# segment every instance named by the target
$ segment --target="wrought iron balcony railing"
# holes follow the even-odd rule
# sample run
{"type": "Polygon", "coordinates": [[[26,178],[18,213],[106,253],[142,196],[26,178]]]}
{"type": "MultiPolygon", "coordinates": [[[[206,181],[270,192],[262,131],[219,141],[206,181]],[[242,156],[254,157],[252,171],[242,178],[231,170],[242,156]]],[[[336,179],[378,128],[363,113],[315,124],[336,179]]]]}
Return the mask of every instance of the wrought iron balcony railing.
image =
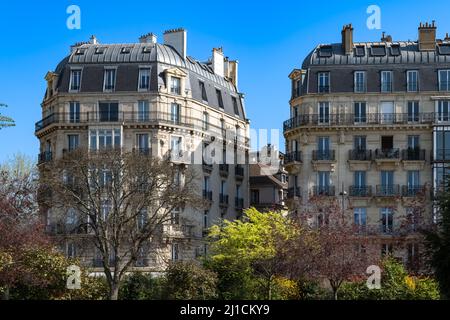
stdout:
{"type": "Polygon", "coordinates": [[[405,197],[414,197],[418,195],[423,194],[425,191],[425,187],[422,185],[406,185],[402,186],[402,196],[405,197]]]}
{"type": "Polygon", "coordinates": [[[287,164],[295,162],[302,162],[301,152],[299,151],[292,151],[294,152],[289,152],[285,154],[284,161],[285,164],[287,164]]]}
{"type": "Polygon", "coordinates": [[[401,195],[400,194],[400,190],[399,185],[395,185],[394,184],[390,185],[377,185],[376,188],[376,195],[379,196],[392,196],[392,197],[401,195]]]}
{"type": "Polygon", "coordinates": [[[288,188],[287,197],[289,199],[293,198],[294,197],[301,197],[301,191],[299,187],[290,187],[292,188],[288,188]]]}
{"type": "Polygon", "coordinates": [[[313,189],[313,195],[316,196],[335,196],[335,186],[314,186],[313,189]]]}
{"type": "Polygon", "coordinates": [[[313,150],[312,159],[314,161],[334,161],[335,159],[335,150],[313,150]]]}
{"type": "Polygon", "coordinates": [[[236,165],[235,168],[235,176],[238,178],[243,178],[244,176],[244,168],[241,166],[240,165],[236,165]]]}
{"type": "Polygon", "coordinates": [[[48,151],[44,152],[43,152],[38,155],[38,164],[40,164],[48,162],[52,160],[53,159],[53,155],[52,152],[48,151]]]}
{"type": "Polygon", "coordinates": [[[203,198],[206,200],[212,201],[212,191],[204,190],[203,191],[203,198]]]}
{"type": "Polygon", "coordinates": [[[359,186],[350,186],[349,195],[355,197],[371,197],[372,195],[372,186],[361,186],[357,185],[359,186]]]}
{"type": "Polygon", "coordinates": [[[364,161],[371,161],[373,158],[372,150],[359,149],[349,150],[349,160],[364,161]]]}
{"type": "Polygon", "coordinates": [[[424,149],[414,148],[410,148],[402,150],[402,160],[407,161],[425,161],[426,157],[426,152],[424,149]]]}
{"type": "Polygon", "coordinates": [[[219,204],[222,205],[228,205],[229,201],[229,196],[225,194],[221,193],[219,195],[219,204]]]}
{"type": "Polygon", "coordinates": [[[375,152],[375,159],[400,159],[400,152],[398,148],[393,148],[391,149],[376,149],[375,152]]]}
{"type": "MultiPolygon", "coordinates": [[[[421,113],[413,115],[406,113],[377,113],[355,114],[303,114],[284,121],[283,126],[284,131],[288,131],[303,126],[325,126],[348,125],[371,125],[394,124],[407,124],[411,123],[426,124],[432,123],[440,119],[435,117],[435,113],[421,113]]],[[[446,121],[450,121],[449,117],[446,121]]]]}

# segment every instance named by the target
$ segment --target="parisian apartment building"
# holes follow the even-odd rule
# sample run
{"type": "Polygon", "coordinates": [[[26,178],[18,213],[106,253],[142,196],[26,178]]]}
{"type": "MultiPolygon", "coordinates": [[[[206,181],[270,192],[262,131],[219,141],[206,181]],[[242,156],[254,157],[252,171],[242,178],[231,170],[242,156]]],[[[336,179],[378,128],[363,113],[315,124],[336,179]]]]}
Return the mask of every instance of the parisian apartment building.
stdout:
{"type": "Polygon", "coordinates": [[[411,224],[411,233],[403,234],[396,232],[404,218],[410,217],[418,199],[424,199],[421,204],[425,210],[423,221],[436,219],[433,208],[433,196],[442,185],[444,175],[448,173],[450,154],[450,39],[447,33],[443,39],[437,39],[437,26],[433,23],[421,23],[418,29],[417,40],[400,41],[384,33],[379,42],[354,42],[352,25],[345,25],[341,31],[342,42],[333,44],[319,44],[305,57],[301,68],[293,70],[289,76],[292,86],[292,95],[290,101],[290,119],[284,122],[284,134],[286,145],[285,167],[289,174],[288,204],[291,213],[304,207],[312,196],[338,199],[342,202],[345,215],[358,226],[376,230],[380,255],[389,253],[409,264],[420,256],[421,243],[413,236],[415,225],[411,224]]]}
{"type": "MultiPolygon", "coordinates": [[[[162,158],[169,152],[178,156],[170,158],[172,162],[193,167],[197,174],[198,194],[210,203],[205,210],[185,208],[173,213],[174,218],[165,229],[165,240],[156,254],[150,252],[142,257],[136,267],[151,268],[167,261],[194,259],[207,251],[204,239],[205,230],[222,219],[232,220],[240,217],[243,209],[249,206],[249,173],[247,164],[249,144],[249,122],[245,112],[243,95],[238,88],[238,61],[225,57],[222,48],[213,48],[208,61],[201,62],[188,55],[187,30],[175,29],[164,32],[163,43],[158,43],[156,35],[150,33],[143,36],[136,43],[116,44],[103,44],[93,35],[89,41],[72,45],[70,52],[55,68],[46,74],[47,88],[42,105],[42,119],[36,123],[35,134],[40,142],[39,166],[49,166],[66,152],[82,147],[92,151],[104,148],[119,148],[125,152],[135,151],[162,158]],[[210,161],[192,162],[191,153],[206,146],[213,141],[220,142],[220,150],[215,153],[224,155],[221,161],[210,161]],[[235,153],[231,156],[226,154],[230,148],[235,153]]],[[[75,240],[62,236],[61,249],[70,257],[77,257],[88,266],[101,267],[101,261],[95,252],[81,253],[75,240]]],[[[64,221],[55,220],[55,207],[42,212],[48,231],[56,236],[64,232],[64,221]]]]}

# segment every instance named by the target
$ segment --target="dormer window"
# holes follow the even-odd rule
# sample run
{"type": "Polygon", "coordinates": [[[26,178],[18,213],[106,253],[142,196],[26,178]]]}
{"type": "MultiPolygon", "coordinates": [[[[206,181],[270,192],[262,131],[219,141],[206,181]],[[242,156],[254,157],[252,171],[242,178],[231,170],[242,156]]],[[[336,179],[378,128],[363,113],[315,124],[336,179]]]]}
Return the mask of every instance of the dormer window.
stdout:
{"type": "Polygon", "coordinates": [[[319,50],[319,57],[323,58],[327,58],[332,57],[332,47],[330,46],[321,46],[319,50]]]}
{"type": "Polygon", "coordinates": [[[129,47],[124,47],[121,49],[121,53],[124,54],[129,54],[131,52],[131,48],[129,47]]]}
{"type": "Polygon", "coordinates": [[[365,47],[360,45],[355,47],[355,56],[360,57],[366,56],[365,55],[365,47]]]}
{"type": "Polygon", "coordinates": [[[371,55],[374,56],[385,56],[386,54],[386,47],[383,45],[375,45],[371,47],[371,55]]]}
{"type": "Polygon", "coordinates": [[[75,53],[75,55],[84,55],[87,49],[85,48],[78,48],[75,53]]]}
{"type": "Polygon", "coordinates": [[[392,57],[393,56],[399,56],[401,54],[400,49],[400,45],[396,44],[395,45],[393,44],[390,49],[392,57]]]}
{"type": "Polygon", "coordinates": [[[235,115],[239,115],[239,109],[237,101],[237,98],[236,97],[232,97],[232,101],[235,115]]]}
{"type": "Polygon", "coordinates": [[[207,102],[208,100],[206,92],[205,83],[201,81],[199,81],[199,87],[201,92],[202,98],[203,101],[207,102]]]}
{"type": "Polygon", "coordinates": [[[440,55],[450,55],[450,44],[446,43],[448,44],[441,44],[438,46],[438,50],[440,55]]]}
{"type": "Polygon", "coordinates": [[[150,53],[151,51],[151,47],[145,47],[142,49],[142,53],[150,53]]]}
{"type": "Polygon", "coordinates": [[[103,54],[105,50],[105,47],[97,47],[95,51],[95,54],[103,54]]]}
{"type": "Polygon", "coordinates": [[[69,89],[72,92],[77,92],[80,90],[81,82],[81,78],[82,70],[80,69],[72,69],[71,71],[69,89]]]}
{"type": "Polygon", "coordinates": [[[172,94],[180,95],[181,93],[181,79],[178,77],[171,76],[170,90],[172,94]]]}

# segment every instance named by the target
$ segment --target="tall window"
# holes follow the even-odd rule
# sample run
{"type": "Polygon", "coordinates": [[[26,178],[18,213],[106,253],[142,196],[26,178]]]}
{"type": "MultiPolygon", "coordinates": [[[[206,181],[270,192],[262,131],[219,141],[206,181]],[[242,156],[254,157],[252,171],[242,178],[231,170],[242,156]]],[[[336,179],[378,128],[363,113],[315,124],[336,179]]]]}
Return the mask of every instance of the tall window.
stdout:
{"type": "Polygon", "coordinates": [[[140,68],[139,71],[139,90],[144,91],[146,91],[150,89],[150,68],[140,68]]]}
{"type": "Polygon", "coordinates": [[[143,230],[147,223],[148,219],[148,214],[147,209],[144,208],[140,210],[138,214],[137,221],[138,228],[141,232],[143,230]]]}
{"type": "Polygon", "coordinates": [[[79,123],[80,121],[80,103],[78,102],[70,102],[69,105],[69,119],[70,123],[79,123]]]}
{"type": "Polygon", "coordinates": [[[239,115],[239,109],[237,99],[236,97],[232,97],[232,101],[235,115],[239,115]]]}
{"type": "Polygon", "coordinates": [[[217,89],[216,88],[216,93],[218,104],[219,107],[223,109],[224,107],[223,101],[222,94],[221,90],[217,89]]]}
{"type": "MultiPolygon", "coordinates": [[[[446,130],[438,130],[435,132],[436,138],[436,146],[435,155],[436,153],[435,159],[440,161],[445,160],[450,160],[450,131],[446,130]]],[[[441,181],[444,177],[444,171],[447,175],[448,169],[441,168],[443,169],[437,171],[442,173],[438,175],[442,178],[438,180],[441,181]]]]}
{"type": "Polygon", "coordinates": [[[322,72],[318,73],[318,92],[321,93],[326,93],[330,92],[330,73],[328,72],[322,72]]]}
{"type": "Polygon", "coordinates": [[[171,253],[171,257],[172,261],[178,261],[179,259],[179,245],[178,243],[174,243],[172,244],[171,253]]]}
{"type": "Polygon", "coordinates": [[[318,190],[317,194],[327,194],[329,193],[330,181],[330,172],[328,171],[319,171],[318,174],[318,190]]]}
{"type": "Polygon", "coordinates": [[[205,131],[209,130],[209,114],[206,112],[204,112],[203,115],[202,127],[203,131],[205,131]]]}
{"type": "Polygon", "coordinates": [[[416,70],[410,70],[408,71],[407,72],[407,91],[410,92],[417,92],[419,87],[418,82],[418,71],[416,70]]]}
{"type": "Polygon", "coordinates": [[[439,91],[450,91],[450,70],[440,70],[439,73],[439,91]]]}
{"type": "Polygon", "coordinates": [[[119,113],[118,109],[119,107],[117,102],[100,102],[99,105],[99,118],[100,122],[117,122],[119,119],[119,113]]]}
{"type": "Polygon", "coordinates": [[[381,71],[381,92],[392,92],[392,82],[393,78],[392,75],[392,71],[381,71]]]}
{"type": "Polygon", "coordinates": [[[445,122],[450,120],[449,116],[450,112],[450,101],[448,100],[439,100],[438,103],[437,108],[439,109],[437,110],[438,116],[438,121],[445,121],[445,122]]]}
{"type": "Polygon", "coordinates": [[[361,188],[365,187],[366,183],[366,172],[364,171],[355,171],[354,174],[354,184],[356,188],[361,188]]]}
{"type": "Polygon", "coordinates": [[[366,92],[366,75],[365,71],[356,71],[354,74],[354,89],[355,93],[362,93],[366,92]]]}
{"type": "Polygon", "coordinates": [[[68,150],[71,151],[77,149],[79,145],[79,135],[68,135],[68,150]]]}
{"type": "Polygon", "coordinates": [[[182,151],[182,137],[176,136],[172,136],[171,139],[171,150],[173,155],[177,157],[179,157],[182,151]]]}
{"type": "Polygon", "coordinates": [[[357,152],[361,152],[366,150],[366,136],[355,136],[354,139],[354,148],[357,152]]]}
{"type": "Polygon", "coordinates": [[[393,245],[390,243],[384,243],[386,244],[382,244],[381,249],[381,254],[384,258],[384,256],[389,256],[393,254],[393,245]]]}
{"type": "Polygon", "coordinates": [[[408,148],[411,149],[418,149],[420,146],[420,136],[418,135],[409,135],[408,138],[408,148]]]}
{"type": "Polygon", "coordinates": [[[67,244],[67,258],[71,258],[72,259],[76,257],[76,247],[75,243],[71,242],[70,242],[68,243],[67,244]]]}
{"type": "Polygon", "coordinates": [[[393,212],[392,208],[381,208],[381,228],[383,233],[392,233],[393,231],[393,212]]]}
{"type": "Polygon", "coordinates": [[[210,177],[208,176],[204,176],[203,185],[203,189],[205,192],[209,192],[210,190],[210,177]]]}
{"type": "Polygon", "coordinates": [[[116,79],[116,69],[114,68],[106,68],[104,72],[104,91],[114,91],[115,87],[116,79]]]}
{"type": "Polygon", "coordinates": [[[71,70],[70,81],[70,91],[72,91],[76,92],[80,90],[81,82],[81,76],[82,70],[80,69],[73,69],[71,70]]]}
{"type": "Polygon", "coordinates": [[[360,207],[358,208],[354,208],[354,225],[358,227],[359,231],[363,231],[365,229],[367,221],[367,215],[366,208],[360,207]]]}
{"type": "Polygon", "coordinates": [[[138,101],[138,121],[143,122],[148,121],[149,119],[149,101],[145,100],[141,100],[143,101],[138,101]]]}
{"type": "Polygon", "coordinates": [[[381,171],[380,176],[381,174],[381,184],[380,193],[383,195],[393,195],[394,193],[394,171],[381,171]]]}
{"type": "Polygon", "coordinates": [[[172,94],[175,94],[180,95],[181,93],[181,79],[177,77],[171,77],[170,90],[172,94]]]}
{"type": "Polygon", "coordinates": [[[354,105],[354,122],[357,123],[365,123],[366,121],[366,103],[364,102],[355,102],[354,105]]]}
{"type": "Polygon", "coordinates": [[[319,102],[318,110],[319,112],[319,120],[318,118],[319,124],[328,124],[330,121],[330,109],[329,102],[319,102]]]}
{"type": "Polygon", "coordinates": [[[419,101],[408,101],[408,122],[418,122],[419,120],[419,101]]]}
{"type": "Polygon", "coordinates": [[[318,137],[318,152],[316,161],[317,160],[330,160],[330,138],[328,137],[318,137]]]}
{"type": "Polygon", "coordinates": [[[414,195],[419,191],[420,181],[420,172],[417,170],[411,170],[407,171],[407,185],[408,195],[410,196],[414,195]]]}
{"type": "Polygon", "coordinates": [[[179,124],[180,122],[180,105],[176,103],[172,103],[171,106],[171,122],[174,124],[179,124]]]}
{"type": "Polygon", "coordinates": [[[108,148],[120,148],[121,144],[121,129],[115,129],[113,130],[90,130],[90,144],[90,149],[93,150],[108,148]]]}
{"type": "Polygon", "coordinates": [[[136,135],[137,143],[137,147],[139,151],[139,152],[147,154],[149,153],[149,145],[150,147],[149,138],[149,134],[145,133],[146,134],[138,134],[136,135]]]}
{"type": "Polygon", "coordinates": [[[208,101],[206,92],[205,83],[201,81],[199,81],[199,87],[201,92],[202,98],[202,100],[206,102],[208,101]]]}

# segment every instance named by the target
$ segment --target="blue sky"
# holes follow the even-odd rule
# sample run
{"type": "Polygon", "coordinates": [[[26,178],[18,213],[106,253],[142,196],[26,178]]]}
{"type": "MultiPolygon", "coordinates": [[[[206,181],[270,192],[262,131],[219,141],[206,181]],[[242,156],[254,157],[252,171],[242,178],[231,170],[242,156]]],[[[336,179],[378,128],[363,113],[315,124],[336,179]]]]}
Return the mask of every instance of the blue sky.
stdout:
{"type": "Polygon", "coordinates": [[[446,32],[450,32],[450,2],[446,1],[426,1],[420,0],[398,1],[373,0],[309,1],[208,1],[105,1],[60,0],[56,1],[1,1],[0,6],[0,101],[9,105],[7,109],[1,108],[0,112],[16,119],[17,127],[0,130],[0,162],[17,152],[22,152],[36,159],[38,152],[38,141],[34,136],[34,123],[41,119],[40,106],[45,89],[44,77],[47,71],[54,69],[59,61],[68,54],[70,45],[79,41],[87,41],[93,33],[102,43],[135,42],[143,33],[154,32],[159,36],[158,41],[162,41],[162,31],[182,26],[188,30],[188,54],[200,60],[207,60],[213,47],[223,46],[225,55],[240,62],[239,88],[246,94],[246,109],[253,128],[282,128],[282,122],[289,117],[290,82],[287,76],[293,68],[300,67],[303,59],[318,43],[340,42],[340,32],[343,25],[349,23],[354,24],[354,41],[378,41],[383,30],[392,35],[394,40],[416,40],[418,22],[436,20],[438,28],[438,37],[443,38],[446,32]],[[66,26],[66,7],[76,3],[81,9],[81,30],[69,30],[66,26]],[[381,30],[370,30],[366,27],[367,7],[374,4],[381,8],[381,30]]]}

